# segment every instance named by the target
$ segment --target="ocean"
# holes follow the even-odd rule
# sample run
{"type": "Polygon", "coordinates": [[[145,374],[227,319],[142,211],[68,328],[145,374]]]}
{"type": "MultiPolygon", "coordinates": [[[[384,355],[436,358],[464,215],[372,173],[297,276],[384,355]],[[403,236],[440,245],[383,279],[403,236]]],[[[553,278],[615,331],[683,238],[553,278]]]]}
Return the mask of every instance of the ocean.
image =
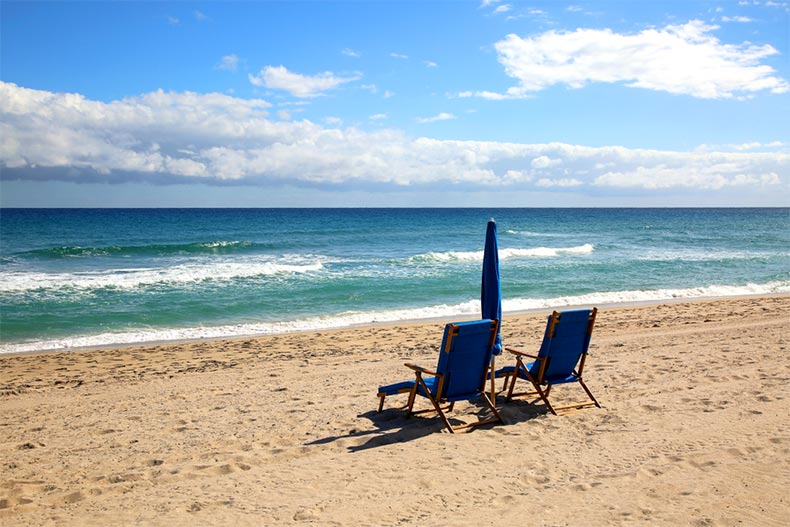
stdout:
{"type": "Polygon", "coordinates": [[[790,292],[790,209],[359,209],[1,209],[0,214],[0,354],[174,340],[258,335],[398,321],[443,318],[465,320],[478,318],[483,244],[488,218],[497,219],[504,314],[574,305],[596,305],[790,292]]]}

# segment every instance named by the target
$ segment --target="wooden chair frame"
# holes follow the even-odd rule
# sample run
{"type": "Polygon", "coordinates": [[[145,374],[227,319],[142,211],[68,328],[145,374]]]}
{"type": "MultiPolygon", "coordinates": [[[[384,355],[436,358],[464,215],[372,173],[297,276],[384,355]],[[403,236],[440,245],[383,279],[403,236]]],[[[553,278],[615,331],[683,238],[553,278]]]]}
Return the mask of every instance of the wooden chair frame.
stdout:
{"type": "MultiPolygon", "coordinates": [[[[485,391],[485,382],[488,372],[488,366],[483,370],[482,389],[479,395],[493,412],[494,417],[458,426],[453,426],[444,412],[453,410],[455,402],[446,400],[443,396],[437,397],[436,394],[443,394],[445,378],[444,374],[410,363],[404,365],[415,372],[416,380],[413,387],[409,390],[404,389],[397,393],[409,393],[408,403],[402,408],[407,408],[407,415],[434,412],[438,413],[449,432],[453,434],[457,430],[498,422],[504,422],[495,406],[485,391]],[[433,408],[415,411],[413,409],[417,393],[421,387],[421,393],[429,399],[433,408]],[[433,375],[437,378],[436,393],[431,392],[423,378],[423,374],[433,375]]],[[[452,339],[458,335],[458,326],[451,325],[444,347],[439,353],[450,353],[452,349],[452,339]]],[[[490,346],[493,347],[498,329],[499,321],[493,320],[491,326],[491,335],[490,346]]],[[[385,394],[380,394],[379,412],[383,407],[385,394]]]]}
{"type": "MultiPolygon", "coordinates": [[[[550,357],[541,357],[511,348],[505,349],[516,356],[516,368],[509,377],[505,379],[503,390],[510,381],[507,397],[508,402],[515,396],[523,396],[538,395],[539,399],[532,401],[542,400],[553,415],[563,415],[594,406],[600,408],[601,406],[584,382],[582,376],[587,354],[587,349],[582,353],[579,361],[578,368],[573,370],[573,375],[586,393],[590,400],[560,407],[554,407],[548,399],[553,385],[544,378],[545,373],[550,357]],[[514,388],[521,371],[533,386],[535,391],[514,393],[514,388]],[[540,363],[537,377],[532,375],[524,362],[524,356],[540,363]],[[545,390],[540,387],[546,385],[545,390]]],[[[560,321],[561,313],[554,310],[551,316],[547,333],[549,339],[554,337],[556,325],[560,321]]],[[[586,333],[591,336],[597,312],[597,308],[592,308],[586,333]]]]}

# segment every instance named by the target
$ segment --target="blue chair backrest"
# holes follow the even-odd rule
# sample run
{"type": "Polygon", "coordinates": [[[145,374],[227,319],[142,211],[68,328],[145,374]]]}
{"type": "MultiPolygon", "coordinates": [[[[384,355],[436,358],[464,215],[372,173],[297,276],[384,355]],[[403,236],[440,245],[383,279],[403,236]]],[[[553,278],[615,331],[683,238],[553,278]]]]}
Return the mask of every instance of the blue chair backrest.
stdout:
{"type": "Polygon", "coordinates": [[[486,374],[490,364],[495,336],[498,322],[487,319],[478,321],[446,324],[438,363],[436,371],[444,375],[442,391],[437,397],[449,400],[463,400],[480,394],[485,388],[486,374]]]}
{"type": "MultiPolygon", "coordinates": [[[[582,354],[587,352],[589,346],[594,318],[593,310],[584,309],[566,311],[549,315],[546,331],[538,355],[542,358],[547,358],[547,364],[543,373],[543,378],[570,375],[574,370],[582,354]],[[552,317],[556,318],[552,324],[552,317]]],[[[535,368],[540,368],[540,361],[536,363],[535,368]]]]}

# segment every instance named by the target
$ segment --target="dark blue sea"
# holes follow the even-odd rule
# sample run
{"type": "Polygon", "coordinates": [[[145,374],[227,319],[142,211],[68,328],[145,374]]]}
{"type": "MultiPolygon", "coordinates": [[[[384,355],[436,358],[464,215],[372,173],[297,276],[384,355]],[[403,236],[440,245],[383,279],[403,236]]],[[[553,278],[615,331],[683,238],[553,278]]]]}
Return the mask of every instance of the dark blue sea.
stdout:
{"type": "Polygon", "coordinates": [[[395,321],[440,318],[472,319],[478,317],[483,243],[488,219],[494,217],[498,225],[504,313],[577,305],[596,305],[790,292],[790,209],[3,209],[0,213],[0,353],[226,336],[257,335],[395,321]]]}

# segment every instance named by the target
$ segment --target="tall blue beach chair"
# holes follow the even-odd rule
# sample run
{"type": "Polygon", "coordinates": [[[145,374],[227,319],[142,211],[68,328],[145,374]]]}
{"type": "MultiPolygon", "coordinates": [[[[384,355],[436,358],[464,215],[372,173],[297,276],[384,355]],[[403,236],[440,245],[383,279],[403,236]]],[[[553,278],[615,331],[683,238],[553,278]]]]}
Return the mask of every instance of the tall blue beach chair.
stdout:
{"type": "Polygon", "coordinates": [[[537,395],[546,405],[549,411],[555,415],[563,414],[593,406],[601,407],[584,382],[582,376],[597,312],[597,308],[573,310],[561,312],[555,311],[549,316],[543,339],[537,355],[532,355],[513,348],[505,348],[516,356],[516,364],[497,370],[496,377],[506,377],[505,388],[509,384],[507,400],[511,400],[515,396],[524,396],[537,395]],[[578,383],[589,397],[589,401],[558,407],[552,405],[549,398],[553,385],[578,383]],[[535,391],[513,393],[517,380],[529,381],[535,391]],[[525,358],[534,360],[525,363],[525,358]]]}
{"type": "Polygon", "coordinates": [[[386,396],[408,393],[408,402],[403,408],[407,408],[407,415],[429,412],[435,412],[439,414],[448,430],[452,433],[461,429],[496,422],[502,422],[501,416],[485,391],[487,376],[499,324],[498,320],[485,319],[480,321],[450,323],[445,326],[438,362],[434,371],[409,363],[404,364],[416,374],[414,380],[378,387],[379,404],[378,411],[382,410],[386,396]],[[455,402],[472,400],[482,398],[493,413],[493,417],[453,427],[444,411],[452,411],[455,402]],[[415,400],[418,395],[426,398],[432,403],[432,409],[417,411],[413,411],[415,400]]]}

